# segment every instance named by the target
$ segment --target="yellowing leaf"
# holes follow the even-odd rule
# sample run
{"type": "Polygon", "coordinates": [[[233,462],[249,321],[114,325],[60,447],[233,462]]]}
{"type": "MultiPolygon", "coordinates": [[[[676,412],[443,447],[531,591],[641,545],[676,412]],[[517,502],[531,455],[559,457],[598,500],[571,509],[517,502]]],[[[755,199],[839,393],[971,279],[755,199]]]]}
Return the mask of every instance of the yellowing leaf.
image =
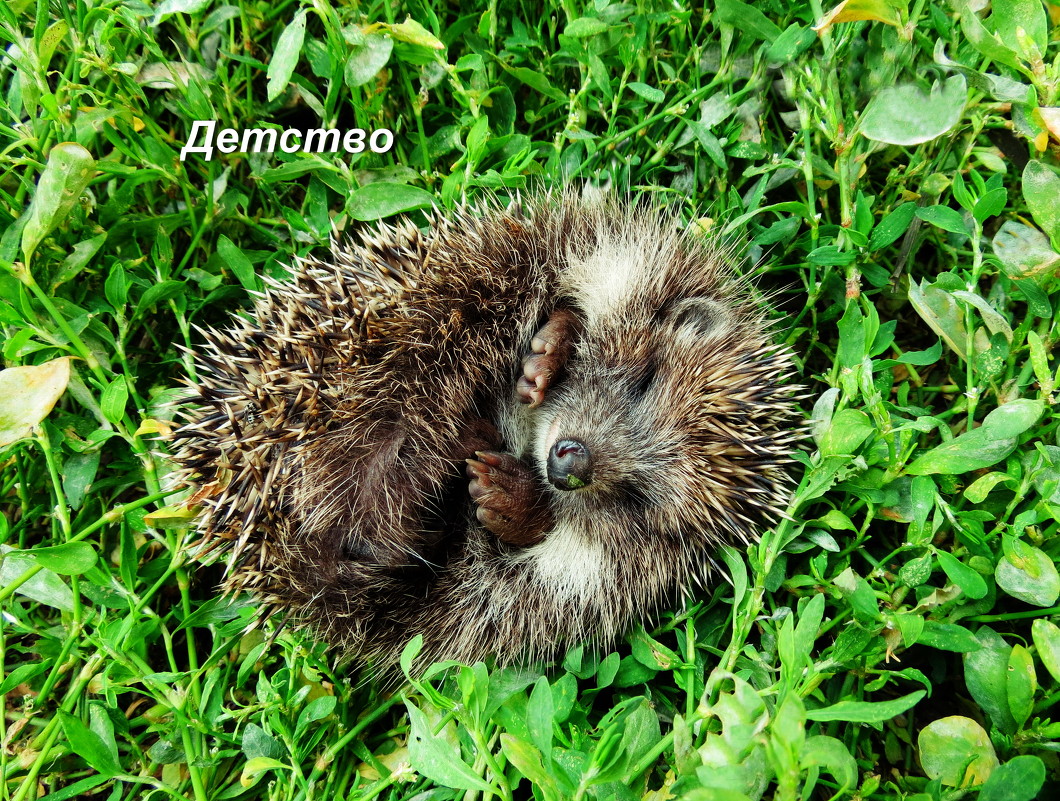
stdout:
{"type": "Polygon", "coordinates": [[[40,365],[8,368],[0,372],[0,448],[30,436],[33,430],[48,414],[65,391],[69,380],[71,357],[62,357],[40,365]]]}

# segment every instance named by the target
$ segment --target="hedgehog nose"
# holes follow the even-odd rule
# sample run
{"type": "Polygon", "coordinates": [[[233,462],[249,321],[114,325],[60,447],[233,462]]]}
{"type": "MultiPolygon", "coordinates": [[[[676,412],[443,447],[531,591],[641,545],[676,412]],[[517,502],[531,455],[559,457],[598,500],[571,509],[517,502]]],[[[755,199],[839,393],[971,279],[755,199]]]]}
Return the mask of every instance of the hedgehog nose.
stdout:
{"type": "Polygon", "coordinates": [[[556,442],[550,450],[547,461],[547,478],[559,490],[574,490],[587,486],[591,481],[593,466],[590,451],[584,444],[576,440],[564,439],[556,442]]]}

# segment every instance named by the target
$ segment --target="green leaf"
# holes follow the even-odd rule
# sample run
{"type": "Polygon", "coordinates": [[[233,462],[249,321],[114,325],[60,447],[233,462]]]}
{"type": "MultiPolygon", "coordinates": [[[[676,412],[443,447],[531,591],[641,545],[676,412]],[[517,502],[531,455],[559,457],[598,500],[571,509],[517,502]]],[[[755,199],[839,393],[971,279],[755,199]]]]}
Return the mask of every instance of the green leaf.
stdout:
{"type": "Polygon", "coordinates": [[[39,180],[29,208],[25,213],[27,220],[22,230],[21,247],[26,265],[30,262],[37,247],[44,238],[68,216],[79,200],[95,171],[95,159],[82,145],[72,142],[63,142],[55,145],[49,153],[48,160],[39,180]]]}
{"type": "Polygon", "coordinates": [[[391,37],[376,33],[363,34],[358,42],[353,45],[344,70],[344,79],[347,86],[351,88],[363,85],[372,80],[386,65],[391,57],[395,41],[391,37]]]}
{"type": "Polygon", "coordinates": [[[405,703],[410,718],[410,731],[408,745],[412,767],[423,776],[443,786],[466,790],[477,790],[485,793],[491,791],[491,787],[460,758],[459,746],[451,746],[445,738],[435,734],[425,715],[411,700],[406,698],[405,703]]]}
{"type": "Polygon", "coordinates": [[[74,607],[72,591],[56,573],[42,568],[33,560],[30,551],[21,551],[0,543],[0,553],[4,557],[0,562],[0,587],[7,587],[22,579],[27,571],[34,570],[35,574],[18,585],[16,592],[27,598],[64,611],[72,611],[74,607]]]}
{"type": "Polygon", "coordinates": [[[524,67],[511,67],[502,60],[497,63],[509,73],[518,80],[534,89],[540,93],[554,100],[561,102],[566,102],[568,98],[563,92],[555,88],[543,73],[524,67]]]}
{"type": "Polygon", "coordinates": [[[1013,734],[1016,730],[1016,724],[1008,705],[1007,674],[1011,648],[999,635],[987,627],[981,627],[974,636],[979,646],[966,652],[963,657],[965,682],[973,699],[989,716],[993,726],[1004,733],[1013,734]]]}
{"type": "Polygon", "coordinates": [[[1007,695],[1009,707],[1018,728],[1022,728],[1029,718],[1034,708],[1034,694],[1037,688],[1036,676],[1031,655],[1022,645],[1016,644],[1012,649],[1009,658],[1007,678],[1007,695]]]}
{"type": "Polygon", "coordinates": [[[1054,605],[1060,597],[1060,576],[1053,561],[1041,550],[1020,540],[1005,538],[1009,546],[997,565],[995,573],[995,579],[999,587],[1009,595],[1030,604],[1041,607],[1048,607],[1054,605]]]}
{"type": "Polygon", "coordinates": [[[33,429],[46,418],[60,397],[64,394],[70,379],[70,362],[73,357],[62,357],[39,365],[8,368],[0,371],[0,448],[32,435],[33,429]]]}
{"type": "Polygon", "coordinates": [[[938,205],[916,209],[916,216],[938,227],[950,232],[963,234],[968,232],[961,214],[950,207],[938,205]]]}
{"type": "Polygon", "coordinates": [[[917,210],[916,204],[911,202],[904,202],[883,218],[873,229],[869,236],[867,248],[871,251],[876,251],[891,244],[905,233],[913,219],[917,210]]]}
{"type": "Polygon", "coordinates": [[[606,31],[608,27],[606,23],[598,18],[588,17],[581,17],[574,20],[567,25],[564,30],[564,34],[576,38],[584,38],[597,35],[606,31]]]}
{"type": "Polygon", "coordinates": [[[856,787],[858,776],[858,769],[856,761],[844,743],[836,738],[822,735],[816,735],[805,738],[800,755],[800,766],[804,769],[815,767],[822,768],[832,775],[840,785],[837,794],[842,794],[856,787]]]}
{"type": "Polygon", "coordinates": [[[866,138],[896,145],[916,145],[938,138],[953,128],[960,121],[967,99],[967,85],[964,77],[957,73],[941,83],[936,81],[927,93],[919,85],[909,84],[881,89],[870,101],[859,122],[859,130],[866,138]]]}
{"type": "Polygon", "coordinates": [[[1040,0],[997,0],[991,4],[991,15],[988,21],[995,34],[1008,49],[1026,58],[1032,55],[1023,45],[1020,40],[1021,31],[1030,38],[1040,53],[1044,53],[1048,42],[1048,24],[1045,10],[1040,0]]]}
{"type": "Polygon", "coordinates": [[[89,728],[80,720],[64,710],[58,710],[63,731],[71,752],[81,758],[96,771],[107,776],[121,775],[123,771],[112,750],[97,733],[89,728]]]}
{"type": "Polygon", "coordinates": [[[280,36],[267,70],[267,98],[270,102],[276,99],[285,89],[290,81],[299,60],[304,41],[306,28],[306,10],[298,12],[285,28],[280,36]]]}
{"type": "Polygon", "coordinates": [[[226,236],[222,234],[218,238],[216,246],[217,252],[224,262],[244,288],[249,291],[257,291],[260,287],[252,264],[245,254],[226,236]]]}
{"type": "Polygon", "coordinates": [[[129,393],[124,375],[117,375],[105,388],[100,401],[100,407],[105,418],[110,422],[116,424],[120,422],[124,417],[126,405],[128,401],[129,393]]]}
{"type": "Polygon", "coordinates": [[[877,723],[889,720],[907,711],[917,704],[927,694],[923,689],[890,701],[876,702],[852,701],[844,700],[823,708],[806,710],[806,719],[820,722],[833,721],[843,721],[855,723],[877,723]]]}
{"type": "Polygon", "coordinates": [[[80,575],[91,569],[97,563],[97,553],[93,546],[85,542],[71,542],[56,546],[36,548],[28,552],[36,563],[55,573],[62,575],[80,575]]]}
{"type": "Polygon", "coordinates": [[[1035,220],[1052,240],[1055,245],[1060,242],[1060,203],[1056,202],[1060,194],[1060,177],[1042,162],[1037,160],[1032,160],[1027,163],[1022,176],[1022,184],[1023,194],[1031,213],[1035,220]]]}
{"type": "Polygon", "coordinates": [[[866,414],[859,410],[847,408],[838,411],[820,434],[815,434],[822,456],[852,455],[876,428],[866,414]]]}
{"type": "Polygon", "coordinates": [[[1032,622],[1032,636],[1039,658],[1046,669],[1055,680],[1060,682],[1060,629],[1050,621],[1040,618],[1032,622]]]}
{"type": "Polygon", "coordinates": [[[540,789],[546,801],[558,801],[561,797],[557,784],[551,773],[544,766],[540,752],[531,744],[509,733],[501,733],[500,740],[502,751],[512,765],[524,776],[540,789]]]}
{"type": "Polygon", "coordinates": [[[959,587],[969,597],[973,599],[983,598],[987,593],[988,589],[986,583],[980,574],[970,567],[962,563],[947,551],[939,550],[936,555],[940,565],[951,582],[959,587]]]}
{"type": "Polygon", "coordinates": [[[1004,267],[1006,274],[1013,278],[1022,278],[1052,274],[1060,260],[1060,255],[1052,247],[1047,236],[1037,229],[1016,221],[1008,220],[1003,223],[991,242],[993,251],[1004,267]]]}
{"type": "Polygon", "coordinates": [[[1038,798],[1046,778],[1045,766],[1039,757],[1031,755],[1020,755],[1013,758],[995,769],[980,791],[977,801],[1033,801],[1038,798]]]}
{"type": "Polygon", "coordinates": [[[989,467],[1004,459],[1015,450],[1017,442],[1015,438],[995,438],[990,431],[980,427],[939,445],[923,454],[907,467],[905,473],[912,475],[939,474],[955,475],[989,467]]]}
{"type": "Polygon", "coordinates": [[[962,653],[976,650],[979,645],[974,635],[963,627],[955,624],[939,622],[930,619],[925,621],[923,630],[918,640],[919,643],[941,650],[962,653]]]}
{"type": "Polygon", "coordinates": [[[665,93],[661,90],[644,83],[638,82],[629,82],[626,87],[636,94],[645,99],[653,103],[660,103],[664,101],[665,97],[665,93]]]}
{"type": "Polygon", "coordinates": [[[546,765],[551,759],[553,734],[554,706],[551,687],[546,676],[541,676],[534,685],[527,704],[526,719],[527,725],[534,743],[540,751],[546,765]]]}
{"type": "Polygon", "coordinates": [[[918,284],[914,281],[910,281],[908,289],[908,297],[915,310],[924,320],[962,360],[967,360],[967,335],[964,322],[964,311],[950,292],[940,286],[938,282],[929,285],[925,281],[918,284]]]}
{"type": "Polygon", "coordinates": [[[781,34],[779,27],[762,13],[758,8],[738,0],[717,0],[714,15],[718,21],[733,27],[754,38],[770,42],[776,40],[781,34]]]}
{"type": "Polygon", "coordinates": [[[241,747],[244,754],[250,760],[257,758],[281,759],[287,755],[287,749],[278,739],[270,735],[260,726],[254,723],[248,723],[243,732],[241,747]]]}
{"type": "Polygon", "coordinates": [[[357,189],[348,200],[347,207],[351,216],[356,220],[365,221],[375,220],[415,209],[428,208],[434,206],[435,200],[433,195],[420,188],[404,184],[378,181],[357,189]]]}
{"type": "Polygon", "coordinates": [[[999,764],[987,732],[975,721],[961,716],[952,716],[933,721],[922,730],[918,738],[921,765],[929,778],[940,780],[943,785],[954,787],[964,787],[982,784],[999,764]]]}
{"type": "Polygon", "coordinates": [[[1041,417],[1045,410],[1044,402],[1040,400],[1024,399],[1015,399],[998,407],[990,412],[983,421],[981,428],[986,430],[990,437],[1000,439],[1017,437],[1034,426],[1041,417]]]}

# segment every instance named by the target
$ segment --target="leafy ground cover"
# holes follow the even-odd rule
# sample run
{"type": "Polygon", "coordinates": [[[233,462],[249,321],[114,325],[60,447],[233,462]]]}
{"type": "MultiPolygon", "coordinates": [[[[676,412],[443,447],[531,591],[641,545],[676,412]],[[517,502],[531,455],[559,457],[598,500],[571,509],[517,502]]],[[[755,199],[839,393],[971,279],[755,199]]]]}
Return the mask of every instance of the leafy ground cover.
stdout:
{"type": "Polygon", "coordinates": [[[1056,418],[1060,211],[1060,7],[1040,0],[820,3],[722,0],[706,11],[664,3],[487,1],[475,6],[235,0],[11,2],[0,5],[0,315],[6,371],[0,374],[0,596],[3,706],[0,798],[535,799],[1023,799],[1056,797],[1060,772],[1060,605],[1060,454],[1056,418]],[[681,203],[688,224],[743,238],[759,286],[774,297],[778,330],[803,361],[811,432],[789,518],[748,551],[718,554],[730,576],[606,654],[573,649],[560,664],[501,671],[482,664],[436,671],[394,694],[335,670],[320,647],[292,634],[244,633],[249,602],[215,598],[218,569],[191,564],[189,519],[168,481],[165,437],[197,325],[217,324],[293,257],[325,244],[330,230],[468,196],[591,179],[681,203]],[[390,129],[394,146],[386,153],[191,151],[180,157],[199,120],[227,129],[390,129]]]}

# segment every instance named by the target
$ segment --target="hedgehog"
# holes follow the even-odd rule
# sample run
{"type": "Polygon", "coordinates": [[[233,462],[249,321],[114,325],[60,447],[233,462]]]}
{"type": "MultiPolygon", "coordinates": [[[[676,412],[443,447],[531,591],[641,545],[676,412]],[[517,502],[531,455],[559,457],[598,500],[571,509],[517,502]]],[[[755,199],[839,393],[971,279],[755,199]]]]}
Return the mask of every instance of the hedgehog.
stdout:
{"type": "Polygon", "coordinates": [[[567,193],[432,212],[424,231],[409,221],[369,229],[352,242],[333,240],[329,256],[297,260],[288,277],[267,281],[252,310],[223,330],[206,330],[194,356],[197,374],[174,448],[181,477],[193,486],[205,554],[229,553],[224,591],[255,595],[260,615],[308,629],[340,654],[384,673],[395,668],[409,639],[423,636],[417,666],[451,659],[468,664],[492,657],[499,666],[548,659],[574,643],[608,647],[628,630],[712,579],[719,546],[749,544],[779,518],[792,495],[788,467],[801,434],[793,352],[773,342],[766,315],[734,268],[732,250],[694,230],[681,228],[673,211],[628,201],[567,193]]]}

